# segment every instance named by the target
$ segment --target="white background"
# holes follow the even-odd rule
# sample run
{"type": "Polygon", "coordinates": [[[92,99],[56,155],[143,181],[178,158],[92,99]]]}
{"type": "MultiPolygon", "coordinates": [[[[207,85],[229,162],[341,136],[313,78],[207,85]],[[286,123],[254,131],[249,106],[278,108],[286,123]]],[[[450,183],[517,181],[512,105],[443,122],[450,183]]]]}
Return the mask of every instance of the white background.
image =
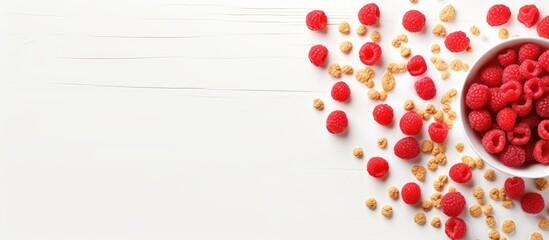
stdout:
{"type": "MultiPolygon", "coordinates": [[[[371,111],[375,103],[366,98],[367,89],[350,76],[342,78],[352,87],[352,101],[345,104],[331,102],[329,91],[335,81],[322,69],[315,68],[308,62],[307,53],[310,45],[322,43],[330,49],[329,61],[361,67],[356,51],[375,29],[382,33],[383,63],[404,61],[390,44],[392,37],[405,32],[400,23],[402,14],[412,8],[425,12],[429,21],[422,34],[409,34],[412,52],[430,58],[429,46],[433,43],[443,43],[429,32],[438,21],[438,11],[451,2],[457,9],[456,21],[445,24],[448,32],[462,30],[470,35],[473,53],[450,54],[444,49],[440,56],[449,61],[457,57],[470,64],[489,46],[499,42],[497,30],[485,24],[485,12],[495,1],[446,1],[420,0],[415,6],[406,0],[377,1],[381,11],[380,26],[368,28],[368,36],[361,38],[354,34],[357,24],[356,14],[364,1],[342,1],[162,0],[85,0],[63,1],[0,0],[0,239],[156,239],[445,239],[444,229],[415,225],[412,218],[419,209],[388,198],[385,190],[392,184],[400,188],[405,182],[414,180],[408,163],[393,157],[391,148],[401,134],[398,128],[382,128],[373,122],[371,111]],[[346,109],[350,119],[349,135],[332,137],[325,129],[325,117],[334,109],[346,109]],[[385,156],[391,164],[391,175],[384,181],[373,180],[364,170],[366,161],[371,156],[385,156]],[[330,24],[327,34],[310,32],[304,24],[305,14],[315,8],[327,12],[330,24]],[[351,55],[345,56],[338,51],[338,44],[348,38],[356,45],[351,55]],[[351,37],[337,33],[337,23],[348,20],[353,31],[351,37]],[[380,206],[393,205],[395,215],[389,221],[380,215],[380,206]],[[351,156],[354,145],[365,148],[366,159],[359,160],[351,156]],[[378,209],[372,212],[363,205],[368,196],[378,199],[378,209]],[[323,112],[312,109],[312,99],[321,97],[327,105],[323,112]],[[379,150],[375,143],[381,135],[389,138],[389,149],[379,150]],[[468,30],[473,23],[480,27],[482,36],[471,36],[468,30]]],[[[515,219],[518,231],[507,239],[527,239],[537,228],[537,216],[525,216],[516,203],[514,209],[505,209],[485,197],[495,206],[498,225],[505,219],[515,219]]],[[[420,108],[427,104],[412,94],[413,79],[406,74],[397,75],[397,88],[386,100],[395,107],[397,118],[403,114],[402,102],[412,97],[420,108]]],[[[435,173],[429,172],[423,188],[425,199],[433,192],[432,181],[462,157],[452,148],[456,142],[465,140],[457,120],[448,142],[449,164],[435,173]]],[[[454,73],[448,81],[441,80],[431,64],[428,75],[434,78],[439,91],[435,104],[448,88],[461,88],[466,72],[454,73]]],[[[488,230],[483,218],[475,219],[463,214],[469,225],[470,238],[486,239],[488,230]]],[[[512,1],[513,18],[508,27],[512,35],[535,36],[535,30],[525,28],[515,20],[520,1],[512,1]]],[[[482,180],[482,171],[475,171],[474,185],[482,185],[487,193],[493,187],[500,187],[506,176],[498,172],[497,184],[482,180]]],[[[457,186],[473,204],[471,186],[457,186]]],[[[544,16],[548,14],[548,2],[536,1],[544,16]]],[[[435,209],[427,213],[428,221],[444,214],[435,209]]],[[[379,90],[383,66],[377,69],[376,86],[379,90]]],[[[430,156],[424,155],[419,164],[425,165],[430,156]]],[[[458,110],[458,101],[453,101],[452,107],[458,110]]],[[[473,154],[467,145],[464,154],[473,154]]],[[[527,179],[528,189],[534,188],[527,179]]]]}

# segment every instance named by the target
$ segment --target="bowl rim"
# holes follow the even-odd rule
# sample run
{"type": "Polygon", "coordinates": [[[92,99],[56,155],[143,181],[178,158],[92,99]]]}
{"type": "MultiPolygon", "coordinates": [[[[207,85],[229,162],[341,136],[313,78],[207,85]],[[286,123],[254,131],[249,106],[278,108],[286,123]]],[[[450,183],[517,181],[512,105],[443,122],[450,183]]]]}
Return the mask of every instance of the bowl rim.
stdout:
{"type": "Polygon", "coordinates": [[[468,129],[472,130],[469,125],[464,104],[465,94],[465,89],[472,84],[473,74],[477,74],[481,67],[479,64],[481,61],[483,66],[486,61],[485,56],[494,52],[498,52],[506,48],[503,46],[512,46],[530,42],[539,43],[541,42],[545,45],[549,46],[549,39],[538,37],[515,37],[501,42],[490,45],[482,52],[472,65],[466,76],[459,95],[459,104],[461,119],[462,130],[467,143],[479,157],[480,157],[487,163],[494,168],[504,173],[514,176],[526,178],[534,178],[549,177],[549,165],[544,165],[547,169],[547,171],[529,171],[523,168],[512,168],[504,165],[497,160],[489,153],[474,144],[471,138],[476,136],[470,136],[467,130],[468,129]]]}

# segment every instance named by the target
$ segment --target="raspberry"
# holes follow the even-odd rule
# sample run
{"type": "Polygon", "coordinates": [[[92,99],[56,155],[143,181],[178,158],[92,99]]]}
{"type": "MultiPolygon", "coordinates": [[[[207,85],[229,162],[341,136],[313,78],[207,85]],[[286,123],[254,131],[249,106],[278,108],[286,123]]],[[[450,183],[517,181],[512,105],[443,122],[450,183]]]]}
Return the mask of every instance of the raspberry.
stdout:
{"type": "Polygon", "coordinates": [[[517,17],[519,22],[523,23],[527,28],[530,28],[535,25],[539,18],[539,12],[538,8],[534,5],[525,5],[519,9],[519,12],[517,17]]]}
{"type": "Polygon", "coordinates": [[[457,31],[447,35],[444,42],[447,49],[452,52],[461,52],[465,50],[469,47],[470,41],[470,40],[463,31],[457,31]]]}
{"type": "Polygon", "coordinates": [[[533,107],[533,103],[532,99],[525,95],[521,95],[521,96],[517,101],[513,102],[511,107],[515,113],[519,116],[523,117],[528,115],[531,111],[533,107]]]}
{"type": "Polygon", "coordinates": [[[427,69],[427,65],[424,59],[421,55],[417,55],[413,57],[410,60],[407,64],[407,69],[410,74],[410,75],[415,76],[421,75],[421,74],[425,73],[427,69]]]}
{"type": "Polygon", "coordinates": [[[457,163],[450,168],[449,175],[451,179],[457,183],[466,183],[470,181],[472,177],[472,173],[471,169],[467,164],[463,163],[457,163]]]}
{"type": "Polygon", "coordinates": [[[394,149],[394,154],[399,158],[407,160],[412,159],[418,156],[420,152],[420,148],[418,143],[417,140],[412,137],[406,137],[401,139],[395,144],[394,149]]]}
{"type": "Polygon", "coordinates": [[[493,129],[485,133],[482,139],[482,143],[486,151],[490,153],[497,153],[502,152],[504,148],[506,143],[506,133],[501,130],[497,129],[493,129]]]}
{"type": "Polygon", "coordinates": [[[489,87],[499,87],[502,83],[503,68],[502,68],[498,66],[489,66],[484,68],[481,72],[480,77],[480,83],[481,83],[488,86],[489,87]]]}
{"type": "Polygon", "coordinates": [[[539,36],[545,38],[549,39],[549,16],[547,16],[540,21],[537,26],[537,32],[539,36]]]}
{"type": "Polygon", "coordinates": [[[425,100],[429,100],[433,99],[436,95],[436,87],[434,82],[431,78],[427,77],[425,77],[415,82],[414,87],[418,96],[422,99],[425,100]]]}
{"type": "Polygon", "coordinates": [[[445,141],[448,134],[448,127],[445,123],[441,122],[432,122],[428,130],[431,140],[437,143],[442,143],[445,141]]]}
{"type": "Polygon", "coordinates": [[[535,107],[537,115],[543,118],[549,118],[549,94],[546,94],[545,96],[537,101],[535,107]]]}
{"type": "Polygon", "coordinates": [[[383,158],[379,157],[373,157],[368,161],[367,166],[367,171],[369,175],[375,178],[381,178],[385,176],[388,173],[389,169],[389,165],[387,161],[383,158]]]}
{"type": "Polygon", "coordinates": [[[523,90],[526,95],[530,98],[535,99],[542,97],[545,92],[545,88],[544,83],[539,78],[535,77],[530,79],[524,83],[523,90]]]}
{"type": "Polygon", "coordinates": [[[497,4],[495,5],[494,5],[488,10],[486,19],[487,23],[491,26],[499,26],[505,24],[510,20],[511,14],[510,8],[502,4],[497,4]]]}
{"type": "Polygon", "coordinates": [[[445,226],[445,232],[447,236],[451,239],[458,240],[456,239],[461,239],[465,238],[467,230],[467,227],[465,223],[462,219],[455,217],[451,217],[446,221],[445,226]]]}
{"type": "Polygon", "coordinates": [[[510,102],[517,101],[520,97],[522,93],[522,85],[517,81],[512,80],[501,85],[500,89],[502,92],[505,99],[510,102]]]}
{"type": "Polygon", "coordinates": [[[486,110],[474,110],[469,113],[468,117],[471,128],[477,132],[481,133],[487,131],[491,128],[492,124],[492,119],[490,113],[486,110]]]}
{"type": "Polygon", "coordinates": [[[509,198],[514,199],[519,199],[522,195],[524,192],[525,188],[525,184],[523,179],[519,177],[509,177],[511,178],[507,178],[504,184],[505,193],[509,198]]]}
{"type": "Polygon", "coordinates": [[[538,126],[537,128],[538,136],[539,136],[543,139],[549,140],[549,119],[544,119],[546,120],[541,121],[538,126]]]}
{"type": "Polygon", "coordinates": [[[309,59],[312,64],[318,67],[319,67],[323,66],[328,54],[328,49],[322,45],[314,45],[316,46],[312,46],[309,52],[309,59]]]}
{"type": "Polygon", "coordinates": [[[519,53],[518,57],[519,63],[521,63],[526,60],[528,59],[532,60],[536,60],[539,56],[541,53],[541,48],[537,44],[531,43],[526,43],[522,45],[521,45],[519,49],[519,53]]]}
{"type": "Polygon", "coordinates": [[[326,15],[323,11],[319,10],[313,10],[306,15],[306,24],[309,29],[313,31],[322,31],[326,28],[328,19],[326,15]]]}
{"type": "Polygon", "coordinates": [[[543,84],[545,87],[545,92],[548,93],[549,93],[549,75],[547,75],[543,77],[539,80],[542,82],[543,82],[543,84]]]}
{"type": "Polygon", "coordinates": [[[527,59],[523,61],[520,66],[520,72],[523,78],[528,79],[535,77],[537,77],[542,72],[542,68],[540,64],[538,62],[528,59],[527,59]]]}
{"type": "Polygon", "coordinates": [[[409,182],[404,185],[401,190],[401,195],[404,202],[408,204],[415,204],[420,201],[421,195],[421,190],[419,185],[415,183],[411,182],[409,182]]]}
{"type": "Polygon", "coordinates": [[[406,113],[402,116],[402,117],[400,121],[400,128],[403,133],[407,135],[414,135],[419,133],[420,132],[423,125],[423,121],[422,117],[417,114],[416,112],[411,111],[406,113]]]}
{"type": "Polygon", "coordinates": [[[523,78],[520,71],[520,66],[516,64],[511,64],[504,69],[502,77],[502,82],[505,83],[509,82],[510,81],[518,81],[519,83],[523,82],[524,79],[523,78]]]}
{"type": "Polygon", "coordinates": [[[394,116],[392,107],[386,104],[379,104],[374,108],[373,115],[375,121],[380,124],[386,126],[392,123],[393,117],[394,116]]]}
{"type": "Polygon", "coordinates": [[[498,112],[496,117],[496,121],[498,125],[501,129],[506,131],[510,131],[514,128],[515,122],[517,118],[517,114],[510,108],[508,107],[503,109],[498,112]]]}
{"type": "Polygon", "coordinates": [[[359,57],[362,63],[366,65],[373,65],[380,59],[382,54],[382,50],[380,46],[378,44],[371,42],[366,42],[361,48],[359,52],[359,57]]]}
{"type": "Polygon", "coordinates": [[[524,147],[526,155],[525,159],[526,157],[525,163],[537,163],[537,162],[534,157],[534,153],[535,141],[531,141],[524,145],[524,147]]]}
{"type": "Polygon", "coordinates": [[[348,121],[347,116],[344,111],[336,110],[329,114],[329,115],[326,122],[326,127],[328,131],[329,132],[333,134],[338,134],[343,132],[347,129],[348,125],[348,121]]]}
{"type": "Polygon", "coordinates": [[[533,129],[537,127],[540,121],[541,121],[539,116],[533,112],[532,113],[525,117],[523,117],[519,123],[525,123],[528,125],[530,129],[533,129]]]}
{"type": "Polygon", "coordinates": [[[511,49],[507,49],[499,53],[498,58],[497,56],[498,62],[501,66],[506,67],[512,64],[515,64],[517,60],[517,54],[515,50],[511,49]]]}
{"type": "Polygon", "coordinates": [[[416,10],[408,10],[404,15],[402,20],[402,24],[405,29],[410,32],[420,32],[423,30],[425,23],[426,19],[424,14],[416,10]]]}
{"type": "Polygon", "coordinates": [[[333,85],[331,92],[331,95],[333,99],[339,102],[343,102],[348,101],[351,93],[350,90],[349,86],[344,82],[342,81],[340,81],[333,85]]]}
{"type": "Polygon", "coordinates": [[[544,163],[544,164],[549,163],[549,140],[543,139],[541,139],[537,141],[534,147],[534,153],[533,151],[534,158],[537,162],[544,163]]]}
{"type": "Polygon", "coordinates": [[[543,211],[543,210],[545,206],[543,196],[537,193],[532,192],[528,193],[527,193],[522,197],[521,202],[521,206],[524,212],[532,214],[537,214],[543,211]]]}
{"type": "Polygon", "coordinates": [[[539,56],[538,61],[543,68],[547,71],[549,72],[549,50],[546,50],[539,56]]]}
{"type": "Polygon", "coordinates": [[[481,84],[473,83],[469,88],[466,95],[465,102],[468,107],[474,110],[480,109],[484,107],[488,102],[488,100],[490,92],[487,86],[481,84]]]}
{"type": "Polygon", "coordinates": [[[490,93],[488,102],[487,106],[492,112],[496,113],[500,110],[504,108],[508,105],[508,101],[503,97],[503,93],[500,89],[499,87],[495,88],[490,88],[490,93]]]}
{"type": "MultiPolygon", "coordinates": [[[[455,217],[461,214],[466,204],[466,201],[464,197],[461,193],[457,192],[448,192],[442,197],[441,202],[441,208],[444,214],[445,214],[450,217],[455,217]]],[[[468,165],[467,168],[469,169],[468,165]]]]}
{"type": "Polygon", "coordinates": [[[375,3],[370,3],[365,5],[359,10],[358,14],[358,18],[361,23],[365,25],[373,25],[377,24],[380,16],[380,11],[378,7],[375,3]]]}
{"type": "Polygon", "coordinates": [[[531,135],[531,131],[528,125],[529,124],[523,123],[521,122],[516,125],[512,131],[507,132],[507,138],[511,144],[516,145],[523,145],[529,142],[531,135]]]}
{"type": "Polygon", "coordinates": [[[514,145],[507,145],[502,152],[500,156],[500,160],[505,166],[512,167],[519,167],[523,165],[524,163],[526,158],[524,149],[518,146],[514,145]]]}

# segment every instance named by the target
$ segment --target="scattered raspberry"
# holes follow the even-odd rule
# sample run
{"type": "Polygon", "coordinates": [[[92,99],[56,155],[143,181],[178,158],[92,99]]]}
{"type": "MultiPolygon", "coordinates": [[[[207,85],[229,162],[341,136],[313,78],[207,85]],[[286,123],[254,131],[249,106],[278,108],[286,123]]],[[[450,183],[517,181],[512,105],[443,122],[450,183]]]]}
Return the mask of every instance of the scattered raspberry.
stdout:
{"type": "Polygon", "coordinates": [[[543,164],[549,163],[549,140],[543,139],[541,139],[537,141],[534,148],[534,154],[533,152],[534,158],[535,160],[540,163],[545,163],[543,164]]]}
{"type": "Polygon", "coordinates": [[[325,47],[321,45],[314,45],[316,46],[312,46],[309,52],[309,59],[312,64],[318,67],[319,67],[323,66],[328,54],[328,49],[325,47]]]}
{"type": "Polygon", "coordinates": [[[499,26],[505,24],[510,20],[511,14],[510,8],[502,4],[497,4],[493,6],[488,10],[488,11],[486,19],[487,23],[491,26],[499,26]]]}
{"type": "Polygon", "coordinates": [[[547,16],[540,21],[537,26],[537,32],[539,36],[545,38],[549,39],[549,16],[547,16]]]}
{"type": "Polygon", "coordinates": [[[326,122],[326,127],[328,131],[329,132],[333,134],[337,134],[341,133],[346,130],[348,126],[348,121],[347,116],[344,111],[336,110],[329,114],[329,115],[326,122]]]}
{"type": "Polygon", "coordinates": [[[544,83],[539,78],[535,77],[530,79],[524,83],[523,91],[529,98],[536,99],[542,97],[545,92],[545,88],[544,83]]]}
{"type": "Polygon", "coordinates": [[[366,42],[361,48],[359,52],[359,57],[362,63],[366,65],[373,65],[380,59],[382,54],[382,50],[380,46],[376,43],[372,42],[366,42]]]}
{"type": "Polygon", "coordinates": [[[525,188],[525,184],[523,179],[519,177],[509,177],[511,178],[507,178],[504,184],[505,193],[509,198],[514,199],[519,199],[522,195],[524,192],[525,188]]]}
{"type": "Polygon", "coordinates": [[[522,85],[517,81],[512,80],[501,85],[500,89],[502,92],[505,99],[510,102],[517,101],[520,97],[522,93],[522,85]]]}
{"type": "Polygon", "coordinates": [[[418,156],[420,152],[420,148],[418,143],[417,140],[412,137],[406,137],[401,139],[395,144],[394,149],[394,153],[397,157],[408,160],[414,158],[418,156]]]}
{"type": "Polygon", "coordinates": [[[532,60],[536,60],[539,56],[541,53],[541,47],[536,44],[532,43],[526,43],[522,45],[521,45],[519,49],[519,53],[518,57],[519,63],[521,63],[526,60],[528,59],[532,60]]]}
{"type": "Polygon", "coordinates": [[[487,105],[488,109],[494,113],[496,113],[507,106],[508,105],[508,101],[503,97],[503,93],[500,89],[499,87],[495,88],[490,88],[490,93],[488,103],[487,105]]]}
{"type": "Polygon", "coordinates": [[[538,62],[528,59],[527,59],[523,61],[520,66],[520,72],[523,78],[528,79],[535,77],[537,77],[542,72],[542,68],[540,64],[538,62]]]}
{"type": "Polygon", "coordinates": [[[549,72],[549,50],[546,50],[539,56],[538,61],[540,64],[544,69],[544,70],[549,72]]]}
{"type": "Polygon", "coordinates": [[[502,83],[503,68],[502,68],[498,66],[489,66],[484,68],[481,72],[480,77],[480,83],[481,83],[489,87],[499,87],[502,83]]]}
{"type": "Polygon", "coordinates": [[[519,167],[523,165],[525,161],[526,156],[525,155],[525,150],[522,148],[518,146],[514,145],[507,145],[500,155],[500,160],[505,166],[512,167],[519,167]]]}
{"type": "Polygon", "coordinates": [[[415,76],[421,75],[421,74],[425,73],[427,69],[427,65],[424,59],[421,55],[417,55],[413,57],[412,57],[407,64],[407,69],[410,74],[410,75],[415,76]]]}
{"type": "Polygon", "coordinates": [[[348,101],[349,98],[351,93],[350,90],[349,86],[344,82],[343,81],[339,81],[332,87],[331,94],[332,98],[337,101],[342,102],[348,101]]]}
{"type": "Polygon", "coordinates": [[[501,66],[506,67],[517,62],[517,54],[515,50],[511,49],[507,49],[499,53],[498,58],[497,56],[498,62],[501,66]]]}
{"type": "Polygon", "coordinates": [[[392,107],[390,105],[384,104],[379,104],[374,108],[373,115],[375,121],[380,124],[386,126],[392,123],[393,117],[394,116],[392,107]]]}
{"type": "Polygon", "coordinates": [[[445,141],[448,134],[448,127],[445,123],[441,122],[433,122],[429,127],[428,131],[430,137],[432,141],[438,143],[442,143],[445,141]]]}
{"type": "Polygon", "coordinates": [[[409,11],[405,13],[402,20],[402,24],[405,29],[410,32],[420,32],[423,30],[425,23],[426,19],[424,14],[416,10],[409,10],[409,11]]]}
{"type": "Polygon", "coordinates": [[[471,128],[477,132],[483,133],[483,132],[487,131],[491,128],[492,124],[492,118],[490,114],[487,110],[474,110],[469,113],[468,117],[471,128]]]}
{"type": "Polygon", "coordinates": [[[469,47],[470,41],[470,40],[463,31],[457,31],[452,33],[448,34],[444,42],[447,49],[452,52],[461,52],[465,50],[469,47]]]}
{"type": "Polygon", "coordinates": [[[414,135],[419,133],[420,132],[423,125],[423,121],[422,117],[415,112],[413,111],[409,111],[403,115],[400,121],[399,125],[402,132],[407,135],[414,135]]]}
{"type": "Polygon", "coordinates": [[[472,109],[474,110],[481,109],[488,103],[488,100],[490,92],[487,86],[481,84],[473,83],[469,88],[467,92],[465,101],[467,106],[472,109]]]}
{"type": "Polygon", "coordinates": [[[521,202],[521,206],[524,212],[532,214],[537,214],[541,212],[544,208],[545,207],[544,202],[543,196],[537,193],[529,192],[531,193],[527,193],[522,197],[521,202]]]}
{"type": "Polygon", "coordinates": [[[414,87],[418,96],[424,100],[429,100],[433,99],[436,95],[436,87],[434,82],[431,78],[427,77],[425,77],[415,82],[414,87]]]}
{"type": "Polygon", "coordinates": [[[516,145],[523,145],[528,143],[531,137],[531,131],[528,125],[528,124],[522,122],[517,124],[516,125],[512,131],[507,132],[507,138],[511,144],[516,145]]]}
{"type": "Polygon", "coordinates": [[[367,166],[367,171],[369,175],[375,178],[381,178],[385,176],[388,173],[389,169],[389,165],[387,161],[383,158],[379,157],[373,157],[368,161],[367,166]]]}
{"type": "Polygon", "coordinates": [[[549,119],[544,119],[546,120],[541,121],[538,126],[537,128],[538,136],[539,136],[543,139],[549,139],[549,119]]]}
{"type": "Polygon", "coordinates": [[[523,23],[527,28],[530,28],[535,25],[539,18],[539,12],[538,8],[534,5],[525,5],[519,9],[519,12],[517,17],[519,22],[523,23]]]}
{"type": "Polygon", "coordinates": [[[549,118],[549,94],[546,94],[545,96],[537,101],[535,107],[537,115],[543,118],[549,118]]]}
{"type": "Polygon", "coordinates": [[[487,152],[492,153],[497,153],[502,152],[504,148],[506,143],[506,133],[501,130],[497,129],[493,129],[485,133],[482,139],[482,142],[484,147],[487,152]]]}
{"type": "Polygon", "coordinates": [[[358,18],[361,23],[365,25],[373,25],[377,24],[380,16],[380,11],[378,7],[375,3],[370,3],[365,5],[359,10],[358,14],[358,18]]]}
{"type": "MultiPolygon", "coordinates": [[[[450,217],[455,217],[461,214],[466,204],[466,201],[464,197],[461,193],[457,192],[450,192],[445,194],[442,198],[441,203],[441,208],[444,214],[445,214],[450,217]]],[[[468,165],[467,168],[469,168],[468,165]]]]}
{"type": "Polygon", "coordinates": [[[505,83],[509,82],[510,81],[516,81],[520,83],[523,82],[524,79],[520,71],[520,66],[516,64],[511,64],[504,69],[502,77],[502,82],[505,83]]]}
{"type": "Polygon", "coordinates": [[[409,182],[404,185],[401,190],[401,195],[404,202],[408,204],[415,204],[420,201],[421,195],[421,190],[418,184],[411,182],[409,182]]]}
{"type": "Polygon", "coordinates": [[[450,168],[449,175],[452,180],[458,183],[466,183],[470,181],[472,177],[472,173],[470,168],[468,164],[462,163],[457,163],[450,168]]]}
{"type": "Polygon", "coordinates": [[[464,239],[467,231],[467,227],[465,223],[462,219],[455,217],[451,217],[446,221],[445,226],[445,232],[447,236],[451,239],[464,239]]]}
{"type": "Polygon", "coordinates": [[[323,11],[319,10],[313,10],[306,15],[306,24],[309,29],[313,31],[322,31],[326,28],[328,19],[326,15],[323,11]]]}
{"type": "Polygon", "coordinates": [[[517,114],[510,108],[508,107],[499,111],[496,117],[496,121],[498,125],[501,129],[506,131],[510,131],[514,128],[515,122],[517,118],[517,114]]]}

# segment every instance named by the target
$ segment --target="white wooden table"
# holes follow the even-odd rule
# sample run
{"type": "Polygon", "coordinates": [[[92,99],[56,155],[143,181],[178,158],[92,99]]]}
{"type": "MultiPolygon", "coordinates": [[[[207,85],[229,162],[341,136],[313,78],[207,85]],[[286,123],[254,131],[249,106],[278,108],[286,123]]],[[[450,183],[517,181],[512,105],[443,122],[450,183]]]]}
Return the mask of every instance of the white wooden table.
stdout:
{"type": "MultiPolygon", "coordinates": [[[[84,0],[64,1],[0,0],[0,239],[105,240],[237,239],[445,239],[444,229],[415,225],[412,219],[417,209],[389,199],[385,189],[414,179],[409,170],[411,165],[393,157],[391,149],[400,135],[398,127],[388,130],[373,123],[371,115],[374,103],[366,98],[367,89],[348,75],[344,79],[353,90],[351,104],[337,104],[330,100],[329,91],[334,82],[324,70],[313,67],[306,58],[311,44],[323,43],[331,50],[330,61],[361,67],[356,50],[370,37],[346,36],[337,33],[338,22],[349,21],[354,32],[358,22],[355,14],[365,1],[282,1],[220,0],[84,0]],[[385,181],[376,181],[365,173],[365,161],[352,157],[353,146],[364,146],[366,157],[385,156],[391,163],[391,176],[385,181]],[[350,131],[346,137],[334,137],[324,127],[326,114],[335,109],[346,110],[350,118],[350,131]],[[304,24],[304,16],[312,9],[324,9],[330,20],[328,35],[310,32],[304,24]],[[356,46],[351,56],[342,56],[337,49],[343,39],[351,39],[356,46]],[[379,205],[393,205],[394,217],[386,221],[379,212],[379,205]],[[368,196],[378,199],[378,211],[371,212],[362,203],[368,196]],[[314,97],[325,99],[326,109],[320,112],[310,106],[314,97]],[[381,135],[389,138],[389,150],[378,150],[376,142],[381,135]]],[[[404,31],[400,23],[402,14],[412,8],[422,10],[429,18],[424,34],[409,34],[413,53],[430,57],[429,45],[443,42],[429,32],[437,22],[438,11],[451,2],[457,9],[457,21],[445,24],[448,31],[468,30],[472,23],[480,27],[483,36],[471,37],[474,53],[453,55],[443,49],[442,58],[460,58],[470,65],[485,48],[498,42],[497,29],[488,27],[484,20],[486,11],[495,1],[421,1],[414,5],[405,0],[377,1],[382,13],[380,27],[368,28],[382,32],[383,62],[403,61],[390,40],[404,31]]],[[[536,229],[537,217],[524,215],[517,204],[509,211],[488,199],[495,207],[498,226],[505,219],[515,219],[517,231],[507,239],[525,239],[536,229]]],[[[428,175],[423,187],[425,199],[433,192],[432,181],[461,158],[451,146],[464,139],[457,121],[449,139],[449,164],[428,175]]],[[[427,104],[408,92],[414,81],[406,75],[399,75],[396,91],[389,95],[387,102],[393,105],[398,117],[403,113],[402,102],[412,96],[420,107],[427,104]]],[[[441,81],[431,64],[429,72],[436,80],[439,93],[461,86],[466,73],[453,73],[449,80],[441,81]]],[[[470,238],[486,239],[488,230],[483,218],[475,219],[463,214],[470,227],[470,238]]],[[[526,30],[515,20],[520,1],[512,1],[513,19],[508,28],[512,35],[535,36],[535,29],[526,30]]],[[[506,175],[498,173],[497,184],[482,180],[482,171],[475,171],[475,185],[482,185],[487,193],[491,187],[500,187],[506,175]]],[[[549,14],[549,2],[536,1],[544,16],[549,14]]],[[[457,186],[472,201],[471,187],[457,186]]],[[[427,213],[429,222],[433,216],[444,217],[438,209],[427,213]]],[[[382,69],[376,67],[378,88],[382,69]]],[[[464,154],[474,154],[467,145],[464,154]]]]}

